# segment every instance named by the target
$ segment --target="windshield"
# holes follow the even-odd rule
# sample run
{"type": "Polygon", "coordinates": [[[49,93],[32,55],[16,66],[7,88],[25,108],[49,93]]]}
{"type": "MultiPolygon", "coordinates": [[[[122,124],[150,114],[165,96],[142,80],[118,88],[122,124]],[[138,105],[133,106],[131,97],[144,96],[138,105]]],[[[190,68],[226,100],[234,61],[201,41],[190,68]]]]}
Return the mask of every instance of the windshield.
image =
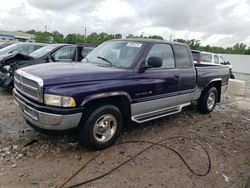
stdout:
{"type": "Polygon", "coordinates": [[[58,47],[58,45],[47,45],[49,46],[45,46],[35,51],[28,55],[34,58],[40,58],[52,51],[58,47]]]}
{"type": "Polygon", "coordinates": [[[12,44],[2,49],[0,49],[0,55],[3,55],[9,53],[13,51],[18,47],[24,45],[20,43],[14,43],[16,44],[12,44]]]}
{"type": "Polygon", "coordinates": [[[110,42],[106,42],[99,46],[82,60],[83,62],[97,64],[101,66],[109,66],[121,68],[130,68],[133,63],[141,50],[144,46],[143,43],[127,41],[112,41],[110,42]]]}

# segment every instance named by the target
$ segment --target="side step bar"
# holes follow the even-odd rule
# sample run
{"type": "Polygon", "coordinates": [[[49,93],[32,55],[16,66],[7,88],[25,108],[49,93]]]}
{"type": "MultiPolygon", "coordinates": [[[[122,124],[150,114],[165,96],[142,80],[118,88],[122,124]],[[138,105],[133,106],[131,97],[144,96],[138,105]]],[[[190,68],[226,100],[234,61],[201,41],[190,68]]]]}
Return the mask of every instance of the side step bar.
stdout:
{"type": "Polygon", "coordinates": [[[150,112],[149,113],[139,114],[141,115],[132,116],[132,121],[139,123],[141,123],[155,119],[170,115],[175,114],[181,112],[182,108],[191,104],[192,103],[187,103],[177,106],[172,107],[159,110],[150,112]]]}

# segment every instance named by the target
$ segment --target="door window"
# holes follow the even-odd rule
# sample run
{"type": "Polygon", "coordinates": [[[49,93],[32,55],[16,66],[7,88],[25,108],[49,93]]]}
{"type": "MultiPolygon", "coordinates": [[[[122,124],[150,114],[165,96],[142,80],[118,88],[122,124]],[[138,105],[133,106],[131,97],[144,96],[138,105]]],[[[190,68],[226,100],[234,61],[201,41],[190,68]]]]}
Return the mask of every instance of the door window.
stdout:
{"type": "Polygon", "coordinates": [[[193,61],[191,59],[191,55],[189,50],[188,47],[187,47],[183,45],[175,45],[175,54],[177,66],[179,68],[189,68],[193,66],[193,61]]]}
{"type": "Polygon", "coordinates": [[[71,47],[65,47],[60,49],[52,55],[54,61],[58,62],[63,61],[72,61],[73,57],[75,53],[75,47],[73,46],[69,46],[71,47]]]}
{"type": "Polygon", "coordinates": [[[168,44],[155,44],[151,49],[147,56],[146,61],[147,62],[149,58],[153,56],[160,57],[162,59],[163,63],[161,68],[175,68],[175,64],[173,51],[171,46],[168,44]]]}
{"type": "Polygon", "coordinates": [[[200,59],[202,62],[211,63],[212,61],[212,55],[210,54],[205,53],[201,53],[200,55],[200,59]]]}
{"type": "Polygon", "coordinates": [[[218,63],[225,65],[226,63],[223,57],[220,56],[220,62],[218,63]]]}

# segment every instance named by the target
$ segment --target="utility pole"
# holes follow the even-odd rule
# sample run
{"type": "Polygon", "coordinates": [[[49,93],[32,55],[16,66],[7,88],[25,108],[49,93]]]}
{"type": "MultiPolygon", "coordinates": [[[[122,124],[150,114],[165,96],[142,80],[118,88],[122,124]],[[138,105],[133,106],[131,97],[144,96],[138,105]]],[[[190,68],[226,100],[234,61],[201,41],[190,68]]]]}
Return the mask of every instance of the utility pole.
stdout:
{"type": "Polygon", "coordinates": [[[144,34],[144,32],[142,32],[140,38],[143,38],[144,34]]]}
{"type": "Polygon", "coordinates": [[[47,26],[45,24],[44,28],[45,26],[45,32],[47,32],[47,26]]]}
{"type": "Polygon", "coordinates": [[[172,34],[170,34],[170,41],[172,41],[172,34]]]}
{"type": "Polygon", "coordinates": [[[87,37],[87,29],[88,28],[84,27],[84,33],[86,39],[87,37]]]}

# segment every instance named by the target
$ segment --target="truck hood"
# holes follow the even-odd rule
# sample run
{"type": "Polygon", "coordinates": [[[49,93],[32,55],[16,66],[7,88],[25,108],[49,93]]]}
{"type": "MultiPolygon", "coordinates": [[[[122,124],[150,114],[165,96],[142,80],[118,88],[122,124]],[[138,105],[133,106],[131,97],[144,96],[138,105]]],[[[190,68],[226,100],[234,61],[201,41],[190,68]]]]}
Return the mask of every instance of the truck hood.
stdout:
{"type": "Polygon", "coordinates": [[[21,68],[21,70],[32,75],[42,79],[45,85],[65,84],[70,83],[89,81],[106,80],[131,78],[132,76],[132,71],[127,69],[121,69],[113,67],[99,66],[94,64],[88,63],[78,63],[74,62],[72,63],[50,63],[42,64],[21,68]]]}

